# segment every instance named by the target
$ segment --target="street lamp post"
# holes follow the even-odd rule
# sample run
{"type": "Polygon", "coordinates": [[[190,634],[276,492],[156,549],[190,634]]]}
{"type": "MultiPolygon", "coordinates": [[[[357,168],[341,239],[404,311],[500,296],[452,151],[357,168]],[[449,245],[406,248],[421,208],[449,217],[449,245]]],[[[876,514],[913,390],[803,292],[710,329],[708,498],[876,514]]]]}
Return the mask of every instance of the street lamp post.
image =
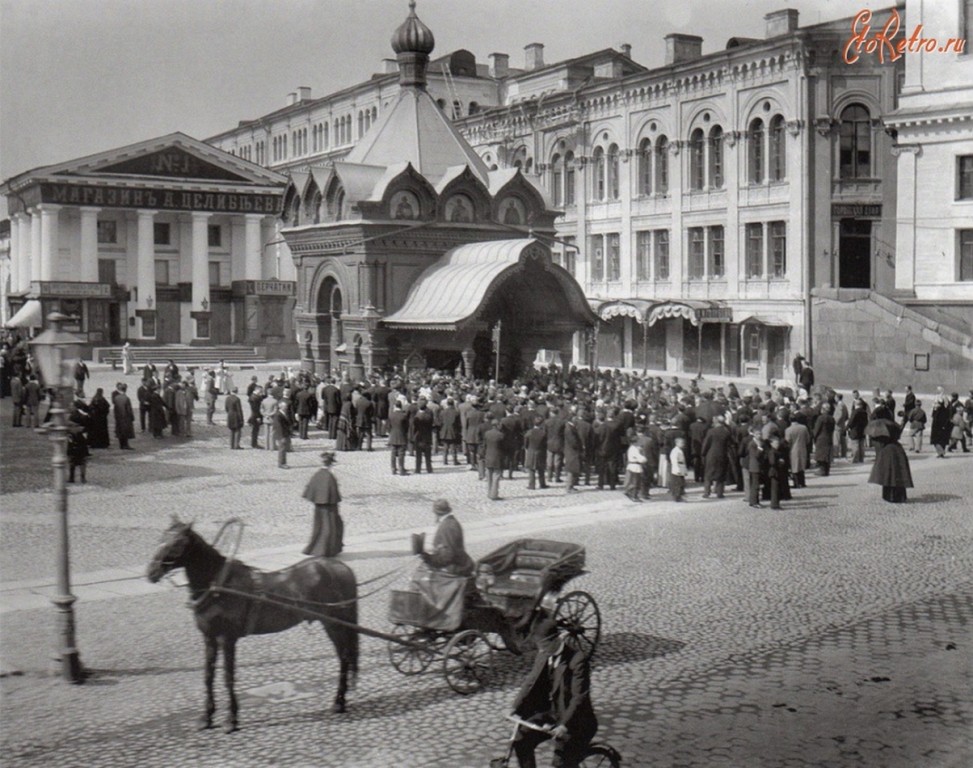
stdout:
{"type": "Polygon", "coordinates": [[[68,499],[66,483],[67,448],[67,430],[65,400],[71,389],[72,374],[70,366],[79,356],[82,339],[61,329],[61,323],[69,317],[56,311],[48,315],[49,327],[31,342],[33,354],[39,365],[46,384],[56,393],[50,409],[51,420],[50,439],[53,445],[52,467],[57,531],[57,576],[56,593],[52,600],[57,610],[58,624],[58,640],[57,655],[60,661],[60,670],[64,679],[72,683],[82,683],[83,677],[80,656],[75,641],[74,603],[77,598],[71,593],[70,576],[68,514],[68,499]]]}

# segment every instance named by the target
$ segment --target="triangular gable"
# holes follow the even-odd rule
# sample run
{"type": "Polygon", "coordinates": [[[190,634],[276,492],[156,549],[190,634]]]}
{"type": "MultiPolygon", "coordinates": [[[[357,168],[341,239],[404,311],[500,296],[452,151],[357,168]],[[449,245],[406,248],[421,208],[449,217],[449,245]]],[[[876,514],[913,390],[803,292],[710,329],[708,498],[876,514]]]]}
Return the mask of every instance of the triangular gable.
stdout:
{"type": "Polygon", "coordinates": [[[21,175],[25,177],[52,176],[132,176],[278,186],[286,183],[286,177],[181,133],[172,134],[66,162],[38,168],[21,175]]]}

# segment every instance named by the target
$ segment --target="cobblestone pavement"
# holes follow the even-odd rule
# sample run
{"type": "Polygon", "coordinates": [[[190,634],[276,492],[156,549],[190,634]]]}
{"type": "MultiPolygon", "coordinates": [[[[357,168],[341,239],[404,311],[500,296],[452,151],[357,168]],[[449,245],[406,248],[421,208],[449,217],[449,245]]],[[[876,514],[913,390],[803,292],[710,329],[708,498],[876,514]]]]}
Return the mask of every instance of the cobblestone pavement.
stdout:
{"type": "MultiPolygon", "coordinates": [[[[429,526],[431,500],[447,496],[465,524],[474,558],[516,536],[532,534],[585,544],[590,572],[570,585],[595,596],[605,621],[593,669],[593,692],[602,738],[618,748],[629,766],[880,766],[886,768],[969,768],[973,758],[973,523],[966,500],[973,489],[971,456],[912,457],[916,486],[908,505],[887,505],[865,481],[868,467],[839,462],[830,478],[815,478],[782,512],[749,509],[737,496],[703,502],[692,488],[688,505],[656,499],[638,506],[610,493],[527,492],[523,476],[501,486],[502,502],[490,503],[474,474],[462,468],[396,479],[388,475],[383,444],[375,452],[338,455],[349,546],[345,556],[361,582],[410,563],[407,532],[429,526]]],[[[202,643],[180,589],[147,586],[141,575],[171,511],[196,519],[196,528],[210,538],[229,515],[247,522],[240,557],[270,568],[296,561],[308,534],[310,509],[299,497],[323,443],[319,436],[298,447],[289,472],[279,471],[269,451],[228,452],[223,428],[197,424],[197,439],[136,440],[137,452],[96,451],[86,486],[71,486],[72,566],[76,584],[98,581],[119,595],[78,600],[78,646],[90,676],[83,686],[70,686],[48,674],[55,641],[53,609],[40,598],[53,573],[53,503],[48,487],[50,447],[41,435],[9,428],[9,401],[0,401],[0,610],[0,690],[3,724],[0,740],[4,766],[336,766],[351,768],[484,766],[503,751],[510,702],[530,660],[499,653],[489,687],[468,697],[451,692],[436,666],[416,677],[402,677],[389,664],[385,642],[364,637],[358,680],[345,716],[329,713],[338,674],[333,648],[317,626],[242,640],[237,653],[242,731],[232,735],[193,729],[203,705],[202,643]]],[[[361,622],[387,631],[385,592],[362,601],[361,622]]]]}

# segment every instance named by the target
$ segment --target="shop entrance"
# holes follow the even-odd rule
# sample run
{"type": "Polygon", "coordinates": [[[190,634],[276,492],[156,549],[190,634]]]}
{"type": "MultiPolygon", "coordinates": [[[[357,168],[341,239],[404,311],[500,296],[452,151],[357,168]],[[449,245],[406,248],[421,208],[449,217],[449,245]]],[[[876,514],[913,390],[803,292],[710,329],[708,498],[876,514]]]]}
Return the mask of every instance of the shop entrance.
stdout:
{"type": "Polygon", "coordinates": [[[841,219],[839,226],[839,288],[871,289],[871,234],[872,224],[871,220],[853,219],[841,219]]]}

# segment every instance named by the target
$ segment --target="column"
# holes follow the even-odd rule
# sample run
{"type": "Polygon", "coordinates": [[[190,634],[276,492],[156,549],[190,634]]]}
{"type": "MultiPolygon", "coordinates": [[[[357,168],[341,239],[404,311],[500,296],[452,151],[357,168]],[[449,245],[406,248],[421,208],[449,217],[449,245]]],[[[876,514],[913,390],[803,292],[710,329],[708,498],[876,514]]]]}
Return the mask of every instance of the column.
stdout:
{"type": "Polygon", "coordinates": [[[192,227],[191,248],[192,278],[192,294],[191,315],[196,321],[194,338],[199,339],[210,339],[210,290],[208,248],[208,222],[211,214],[195,212],[191,216],[192,227]]]}
{"type": "Polygon", "coordinates": [[[41,274],[41,216],[39,211],[36,207],[30,214],[31,244],[31,253],[30,260],[31,264],[30,281],[38,281],[42,279],[41,274]]]}
{"type": "Polygon", "coordinates": [[[98,283],[98,257],[97,224],[98,214],[101,209],[94,207],[81,207],[80,245],[80,278],[81,282],[98,283]]]}
{"type": "Polygon", "coordinates": [[[58,256],[59,242],[58,231],[60,206],[47,204],[39,205],[40,215],[40,281],[50,281],[54,279],[55,263],[58,256]]]}
{"type": "Polygon", "coordinates": [[[245,214],[245,235],[244,280],[260,280],[262,276],[261,261],[262,251],[261,228],[263,216],[259,214],[245,214]]]}
{"type": "Polygon", "coordinates": [[[143,338],[154,338],[156,334],[155,313],[154,314],[155,300],[154,292],[155,284],[154,249],[154,217],[156,212],[151,210],[138,210],[137,215],[137,248],[136,255],[137,267],[136,274],[137,292],[136,313],[140,319],[139,335],[143,338]]]}
{"type": "Polygon", "coordinates": [[[10,285],[11,293],[19,292],[21,288],[21,271],[23,243],[24,234],[21,222],[22,214],[14,214],[11,218],[10,268],[10,285]]]}

